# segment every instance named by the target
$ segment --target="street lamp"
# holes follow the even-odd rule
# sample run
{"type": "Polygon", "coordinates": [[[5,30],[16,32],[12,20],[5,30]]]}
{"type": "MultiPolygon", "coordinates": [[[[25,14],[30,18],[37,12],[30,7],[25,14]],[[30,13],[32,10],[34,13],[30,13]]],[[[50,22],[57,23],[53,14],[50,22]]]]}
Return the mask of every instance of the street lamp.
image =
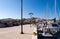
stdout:
{"type": "Polygon", "coordinates": [[[21,34],[25,34],[23,32],[23,19],[22,21],[23,17],[23,0],[21,0],[21,34]]]}

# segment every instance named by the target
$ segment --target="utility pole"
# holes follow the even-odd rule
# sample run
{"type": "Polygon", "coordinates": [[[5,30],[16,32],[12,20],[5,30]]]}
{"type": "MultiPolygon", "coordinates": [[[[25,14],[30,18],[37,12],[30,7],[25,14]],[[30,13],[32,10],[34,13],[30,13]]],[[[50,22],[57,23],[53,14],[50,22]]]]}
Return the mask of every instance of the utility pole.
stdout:
{"type": "Polygon", "coordinates": [[[21,34],[25,34],[23,32],[23,19],[22,21],[23,17],[23,0],[21,0],[21,34]]]}

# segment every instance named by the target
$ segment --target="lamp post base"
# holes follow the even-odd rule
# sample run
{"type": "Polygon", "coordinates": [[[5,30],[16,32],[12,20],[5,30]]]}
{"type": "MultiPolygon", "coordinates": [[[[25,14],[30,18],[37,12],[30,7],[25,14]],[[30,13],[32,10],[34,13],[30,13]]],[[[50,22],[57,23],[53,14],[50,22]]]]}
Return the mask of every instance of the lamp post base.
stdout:
{"type": "Polygon", "coordinates": [[[24,34],[22,31],[21,34],[24,34]]]}

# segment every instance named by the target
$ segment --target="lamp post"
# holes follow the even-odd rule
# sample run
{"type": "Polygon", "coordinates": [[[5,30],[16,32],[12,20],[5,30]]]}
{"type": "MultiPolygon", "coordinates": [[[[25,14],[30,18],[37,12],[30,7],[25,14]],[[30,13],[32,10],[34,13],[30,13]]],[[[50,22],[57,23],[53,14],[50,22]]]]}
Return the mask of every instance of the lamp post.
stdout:
{"type": "Polygon", "coordinates": [[[23,17],[23,0],[21,0],[21,34],[25,34],[23,32],[23,19],[22,21],[23,17]]]}

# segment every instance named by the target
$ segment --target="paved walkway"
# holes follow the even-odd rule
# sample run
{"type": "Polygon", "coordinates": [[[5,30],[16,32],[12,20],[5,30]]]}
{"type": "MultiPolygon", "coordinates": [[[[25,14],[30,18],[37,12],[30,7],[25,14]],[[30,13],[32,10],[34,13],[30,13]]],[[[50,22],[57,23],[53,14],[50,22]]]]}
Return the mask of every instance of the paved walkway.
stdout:
{"type": "Polygon", "coordinates": [[[33,27],[30,28],[30,25],[25,25],[23,26],[24,30],[24,34],[20,34],[21,26],[18,26],[6,28],[0,28],[0,39],[32,39],[32,37],[33,27]]]}

